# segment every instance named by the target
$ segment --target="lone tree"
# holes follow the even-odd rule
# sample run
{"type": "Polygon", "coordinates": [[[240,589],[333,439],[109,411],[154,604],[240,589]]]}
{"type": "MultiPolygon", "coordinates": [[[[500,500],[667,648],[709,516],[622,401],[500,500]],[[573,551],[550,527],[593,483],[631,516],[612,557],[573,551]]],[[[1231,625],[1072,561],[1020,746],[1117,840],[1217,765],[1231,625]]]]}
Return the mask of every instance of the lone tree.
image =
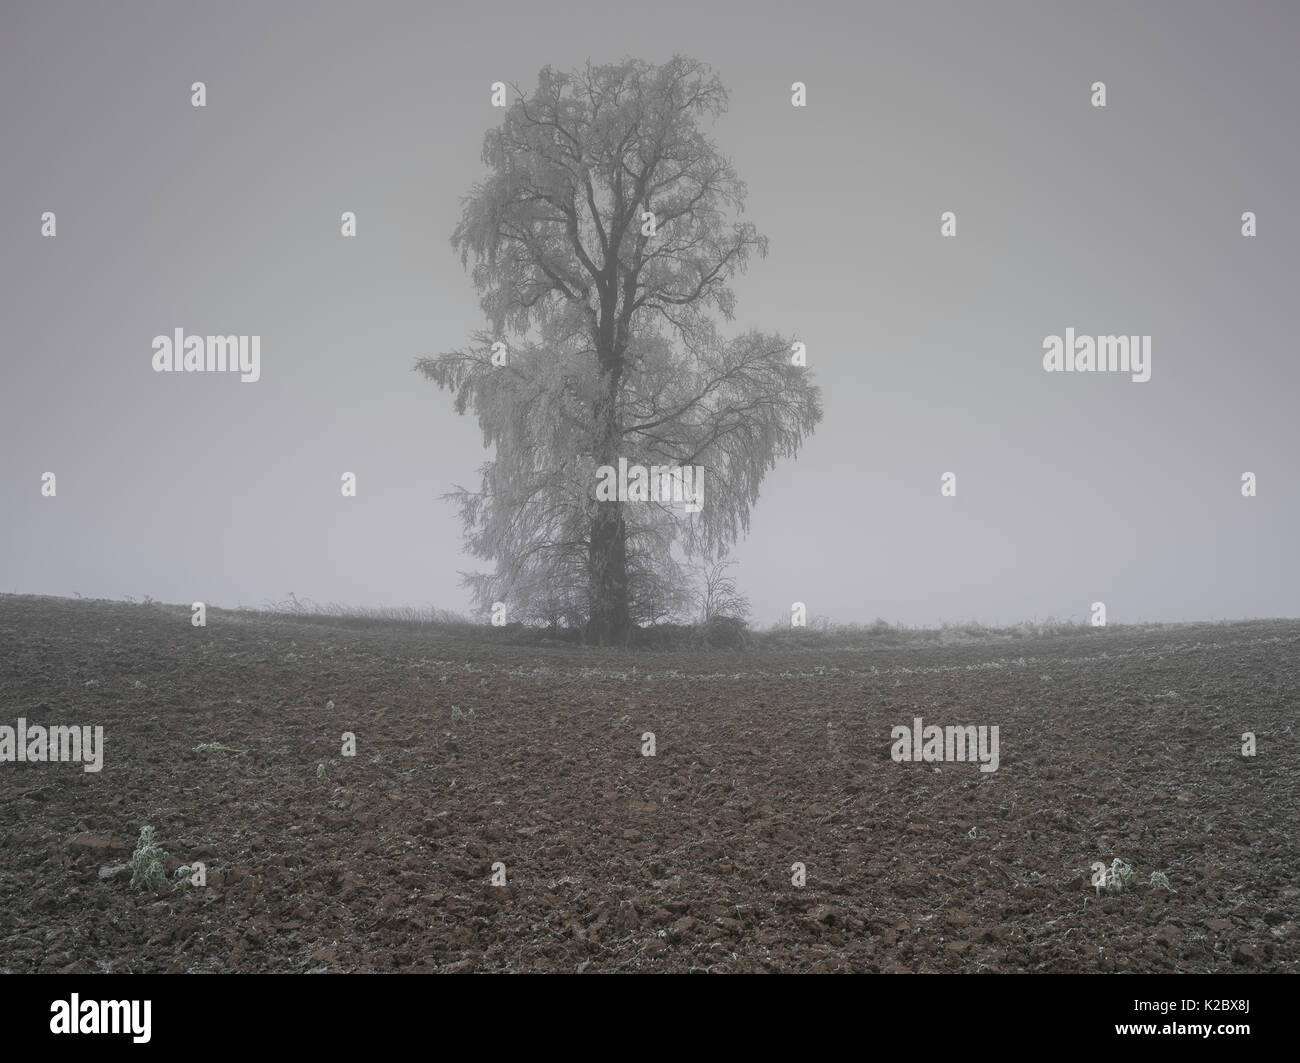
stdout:
{"type": "Polygon", "coordinates": [[[417,369],[454,395],[459,414],[472,407],[495,457],[483,466],[480,491],[455,490],[471,553],[496,563],[495,572],[466,576],[481,609],[504,600],[514,617],[586,626],[588,642],[624,643],[633,624],[667,618],[690,602],[680,557],[721,558],[748,524],[762,478],[779,457],[793,456],[821,417],[820,393],[787,337],[750,331],[728,341],[719,336],[713,312],[731,320],[736,299],[727,282],[768,244],[752,225],[728,217],[743,210],[745,186],[699,124],[724,112],[727,92],[705,64],[680,56],[659,67],[635,60],[565,73],[543,68],[534,95],[519,90],[500,127],[487,132],[482,158],[490,173],[472,188],[452,240],[479,291],[490,328],[476,334],[471,347],[418,361],[417,369]],[[621,457],[630,465],[693,468],[705,477],[698,510],[673,499],[609,498],[595,490],[601,470],[616,467],[621,457]]]}

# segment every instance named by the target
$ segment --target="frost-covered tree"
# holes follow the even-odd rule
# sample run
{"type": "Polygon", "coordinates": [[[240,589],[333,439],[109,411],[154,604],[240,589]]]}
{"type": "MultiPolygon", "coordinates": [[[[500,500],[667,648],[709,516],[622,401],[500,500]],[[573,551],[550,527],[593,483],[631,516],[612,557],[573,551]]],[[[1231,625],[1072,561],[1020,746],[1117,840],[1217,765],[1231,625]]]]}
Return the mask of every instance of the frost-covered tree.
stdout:
{"type": "Polygon", "coordinates": [[[735,300],[727,281],[768,246],[752,225],[729,217],[743,209],[745,186],[699,125],[725,109],[726,92],[706,65],[677,56],[661,67],[634,60],[565,73],[543,68],[534,94],[518,91],[499,128],[488,131],[482,157],[490,173],[472,189],[452,239],[479,290],[490,326],[468,347],[417,363],[424,375],[454,393],[458,413],[474,410],[494,457],[483,466],[479,491],[456,490],[471,553],[496,563],[495,571],[467,577],[481,607],[498,600],[509,603],[512,616],[586,625],[591,642],[623,642],[633,624],[663,619],[689,607],[689,584],[680,559],[721,556],[747,526],[762,478],[780,457],[793,456],[821,416],[820,395],[783,336],[750,331],[728,341],[719,335],[714,314],[732,319],[735,300]],[[703,505],[697,513],[678,502],[597,500],[597,470],[625,458],[630,465],[695,466],[704,470],[703,505]]]}

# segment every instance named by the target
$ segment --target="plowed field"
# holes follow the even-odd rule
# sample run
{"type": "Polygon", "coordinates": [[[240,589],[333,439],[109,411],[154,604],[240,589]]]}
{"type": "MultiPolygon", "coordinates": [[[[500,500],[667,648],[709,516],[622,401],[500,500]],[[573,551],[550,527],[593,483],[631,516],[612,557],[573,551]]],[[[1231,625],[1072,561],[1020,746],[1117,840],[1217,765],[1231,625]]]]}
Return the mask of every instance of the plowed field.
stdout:
{"type": "Polygon", "coordinates": [[[87,773],[80,763],[0,762],[0,969],[8,971],[1296,971],[1300,810],[1300,621],[1122,629],[916,648],[787,646],[742,652],[615,652],[454,636],[412,626],[311,622],[215,612],[197,629],[184,608],[0,596],[0,724],[103,726],[103,770],[87,773]],[[998,726],[998,770],[968,762],[895,762],[890,728],[925,724],[998,726]],[[172,867],[203,862],[206,885],[133,889],[128,861],[142,825],[152,825],[172,867]],[[1091,867],[1120,858],[1135,871],[1130,889],[1098,895],[1091,867]],[[1242,755],[1243,732],[1255,734],[1256,756],[1242,755]],[[1165,872],[1172,890],[1149,885],[1151,872],[1165,872]],[[343,756],[343,732],[355,735],[355,756],[343,756]]]}

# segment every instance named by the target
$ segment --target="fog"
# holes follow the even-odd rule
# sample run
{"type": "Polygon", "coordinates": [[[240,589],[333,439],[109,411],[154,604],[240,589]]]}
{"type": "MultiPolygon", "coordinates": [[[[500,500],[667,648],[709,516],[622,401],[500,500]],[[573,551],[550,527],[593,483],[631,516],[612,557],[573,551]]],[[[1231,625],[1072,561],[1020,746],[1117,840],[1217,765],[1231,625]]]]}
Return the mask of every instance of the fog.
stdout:
{"type": "Polygon", "coordinates": [[[1300,243],[1295,208],[1300,11],[1294,4],[996,5],[508,3],[483,6],[413,4],[7,4],[0,16],[0,313],[5,323],[0,418],[0,591],[255,606],[294,594],[320,602],[469,608],[458,574],[485,564],[465,555],[456,509],[439,497],[457,484],[474,486],[485,452],[476,423],[412,368],[417,358],[463,346],[484,323],[473,286],[448,242],[464,196],[484,171],[479,157],[494,80],[532,89],[539,69],[687,54],[711,64],[731,93],[730,110],[710,131],[750,186],[746,213],[772,245],[735,284],[738,310],[725,335],[752,327],[798,335],[823,396],[825,418],[799,456],[768,475],[735,573],[763,626],[804,602],[810,616],[920,624],[1084,617],[1101,600],[1111,622],[1300,616],[1299,368],[1290,324],[1300,243]],[[154,372],[152,340],[176,332],[260,336],[260,375],[154,372]],[[1044,372],[1045,339],[1075,334],[1150,337],[1150,374],[1044,372]],[[357,237],[340,236],[341,212],[356,212],[357,237]],[[790,106],[795,80],[807,82],[807,108],[790,106]],[[956,237],[940,236],[941,212],[956,212],[956,237]],[[1244,211],[1257,213],[1258,236],[1241,235],[1244,211]],[[342,473],[356,473],[357,497],[341,496],[342,473]],[[207,106],[190,105],[194,81],[205,82],[207,106]],[[940,495],[943,473],[956,473],[956,497],[940,495]],[[57,236],[41,236],[45,211],[57,215],[57,236]],[[1255,473],[1258,494],[1242,496],[1242,473],[1255,473]],[[1106,107],[1090,103],[1095,81],[1106,83],[1106,107]],[[56,473],[57,495],[42,496],[43,473],[56,473]]]}

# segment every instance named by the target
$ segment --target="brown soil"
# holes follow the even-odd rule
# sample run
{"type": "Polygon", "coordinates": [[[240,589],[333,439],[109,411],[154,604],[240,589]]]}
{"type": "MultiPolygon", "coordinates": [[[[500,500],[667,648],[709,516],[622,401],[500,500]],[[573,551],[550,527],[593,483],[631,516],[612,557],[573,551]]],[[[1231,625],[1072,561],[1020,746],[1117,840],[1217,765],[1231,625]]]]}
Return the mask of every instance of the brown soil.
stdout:
{"type": "Polygon", "coordinates": [[[561,646],[506,645],[393,625],[326,625],[213,612],[200,630],[182,608],[0,596],[0,723],[103,725],[104,770],[87,774],[76,764],[0,763],[0,971],[755,971],[1297,971],[1297,829],[1300,825],[1300,621],[1127,629],[912,649],[771,648],[743,653],[616,653],[561,646]],[[999,725],[1001,766],[892,762],[890,729],[919,715],[928,723],[999,725]],[[177,863],[204,861],[207,887],[140,892],[122,869],[145,823],[177,863]],[[1090,865],[1117,857],[1134,867],[1138,884],[1118,896],[1096,896],[1090,865]],[[1166,871],[1175,893],[1147,885],[1151,871],[1166,871]],[[1241,756],[1242,732],[1256,733],[1258,756],[1241,756]],[[356,733],[356,757],[340,756],[342,732],[356,733]],[[807,886],[791,885],[792,863],[806,864],[807,886]],[[645,731],[655,733],[656,756],[640,755],[645,731]],[[498,860],[509,884],[490,884],[498,860]],[[240,752],[194,751],[215,742],[240,752]]]}

